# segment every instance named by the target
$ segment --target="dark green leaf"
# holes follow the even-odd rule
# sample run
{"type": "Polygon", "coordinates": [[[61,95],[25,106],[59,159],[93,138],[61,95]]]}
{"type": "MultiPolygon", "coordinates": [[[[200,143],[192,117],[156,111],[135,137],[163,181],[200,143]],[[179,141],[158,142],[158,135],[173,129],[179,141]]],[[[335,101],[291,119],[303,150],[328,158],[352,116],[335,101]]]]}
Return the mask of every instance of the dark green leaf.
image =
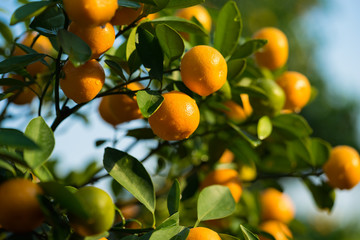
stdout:
{"type": "Polygon", "coordinates": [[[208,35],[206,31],[201,27],[193,22],[185,19],[173,16],[168,16],[166,17],[162,17],[152,20],[151,23],[155,25],[160,24],[165,24],[176,30],[180,32],[185,32],[206,36],[208,35]]]}
{"type": "Polygon", "coordinates": [[[251,144],[242,138],[238,138],[235,140],[230,142],[229,146],[228,147],[234,154],[235,156],[246,164],[252,164],[255,162],[259,162],[259,158],[258,154],[255,150],[251,144]]]}
{"type": "Polygon", "coordinates": [[[62,185],[56,182],[41,182],[40,185],[47,195],[51,196],[63,209],[67,210],[72,214],[80,218],[86,218],[89,216],[75,195],[62,185]]]}
{"type": "Polygon", "coordinates": [[[198,176],[196,172],[194,172],[194,173],[187,177],[186,181],[186,185],[181,195],[181,201],[184,201],[194,196],[197,191],[199,187],[199,181],[198,176]]]}
{"type": "Polygon", "coordinates": [[[10,21],[10,25],[13,25],[17,23],[31,18],[38,15],[46,9],[46,7],[50,5],[52,3],[49,1],[39,1],[35,2],[31,2],[24,5],[23,5],[17,9],[15,11],[12,16],[10,21]]]}
{"type": "Polygon", "coordinates": [[[142,164],[138,160],[124,152],[111,148],[106,148],[104,156],[104,166],[111,176],[125,188],[148,209],[154,214],[155,208],[155,193],[153,184],[151,179],[148,173],[142,164]]]}
{"type": "Polygon", "coordinates": [[[261,88],[254,86],[250,85],[252,86],[234,86],[232,89],[232,91],[240,94],[243,93],[248,94],[250,96],[256,97],[264,99],[266,99],[268,98],[266,94],[261,88]]]}
{"type": "Polygon", "coordinates": [[[164,60],[163,52],[161,48],[158,40],[153,34],[141,27],[137,29],[138,38],[138,42],[136,42],[136,49],[139,56],[144,66],[151,69],[149,73],[150,77],[160,80],[162,80],[163,72],[163,58],[164,60]]]}
{"type": "Polygon", "coordinates": [[[264,46],[267,42],[267,40],[259,39],[254,39],[247,41],[241,45],[237,48],[232,56],[232,58],[245,58],[251,55],[257,51],[264,46]]]}
{"type": "Polygon", "coordinates": [[[240,228],[245,239],[246,240],[259,240],[258,236],[253,233],[245,227],[243,226],[245,225],[240,225],[240,228]]]}
{"type": "Polygon", "coordinates": [[[17,164],[15,165],[20,165],[26,168],[28,168],[27,164],[24,162],[22,156],[14,151],[7,150],[5,149],[1,149],[0,147],[0,159],[10,161],[13,163],[17,164]]]}
{"type": "Polygon", "coordinates": [[[181,191],[180,186],[178,180],[175,180],[169,192],[169,194],[167,200],[167,205],[170,216],[171,215],[175,214],[179,210],[180,198],[181,191]]]}
{"type": "Polygon", "coordinates": [[[335,190],[330,186],[327,183],[323,182],[319,185],[314,184],[310,179],[304,179],[304,182],[312,194],[313,198],[315,201],[317,206],[321,209],[331,211],[335,201],[335,190]]]}
{"type": "Polygon", "coordinates": [[[266,138],[271,134],[272,130],[272,124],[270,118],[268,116],[264,116],[259,119],[257,127],[257,133],[258,137],[260,140],[264,140],[266,138]]]}
{"type": "Polygon", "coordinates": [[[12,56],[0,62],[0,74],[7,73],[13,71],[15,71],[21,69],[34,62],[38,61],[46,56],[45,54],[41,54],[35,53],[33,54],[29,54],[18,56],[12,56]]]}
{"type": "Polygon", "coordinates": [[[235,2],[236,1],[228,1],[220,11],[219,15],[217,19],[216,28],[214,39],[214,46],[225,58],[231,55],[235,49],[236,45],[240,38],[242,29],[242,24],[240,12],[235,2]]]}
{"type": "Polygon", "coordinates": [[[129,61],[130,57],[136,49],[136,37],[137,27],[134,27],[131,31],[128,38],[126,43],[126,47],[125,51],[126,59],[127,60],[129,61]]]}
{"type": "Polygon", "coordinates": [[[0,21],[0,34],[4,39],[8,43],[12,43],[13,41],[13,36],[11,31],[8,25],[0,21]]]}
{"type": "Polygon", "coordinates": [[[205,0],[170,0],[167,6],[167,8],[184,8],[192,6],[199,4],[201,4],[205,2],[205,0]]]}
{"type": "Polygon", "coordinates": [[[90,47],[79,37],[73,33],[67,31],[63,29],[62,29],[58,31],[58,35],[57,35],[60,46],[62,47],[65,53],[69,55],[69,58],[72,63],[76,66],[80,65],[84,63],[89,60],[92,54],[91,51],[90,47]]]}
{"type": "Polygon", "coordinates": [[[155,136],[151,128],[140,128],[136,129],[132,129],[128,130],[127,134],[125,135],[129,136],[134,137],[139,140],[148,139],[153,139],[155,136]]]}
{"type": "Polygon", "coordinates": [[[161,105],[164,99],[162,95],[157,92],[156,92],[149,90],[142,90],[137,92],[136,96],[138,105],[140,110],[142,114],[145,118],[149,118],[161,105]]]}
{"type": "Polygon", "coordinates": [[[124,75],[123,71],[121,67],[116,61],[110,60],[106,59],[108,60],[105,60],[105,62],[111,69],[112,70],[117,74],[123,79],[126,79],[124,75]]]}
{"type": "Polygon", "coordinates": [[[165,24],[158,24],[156,27],[156,35],[159,41],[159,43],[164,53],[169,59],[171,61],[181,57],[183,53],[185,48],[184,43],[181,36],[174,30],[170,27],[165,24]]]}
{"type": "Polygon", "coordinates": [[[22,149],[39,149],[39,146],[30,138],[24,135],[21,131],[14,129],[0,128],[0,146],[15,147],[13,148],[22,149]]]}
{"type": "Polygon", "coordinates": [[[220,236],[222,240],[241,240],[239,238],[226,234],[224,234],[220,233],[219,236],[220,236]]]}
{"type": "Polygon", "coordinates": [[[232,60],[231,60],[227,63],[228,69],[227,79],[231,81],[233,80],[237,80],[241,75],[244,71],[247,65],[246,60],[244,59],[234,59],[232,60]]]}
{"type": "Polygon", "coordinates": [[[138,3],[130,0],[118,0],[118,6],[126,7],[131,8],[139,8],[142,6],[138,3]]]}
{"type": "Polygon", "coordinates": [[[313,160],[314,167],[322,167],[329,158],[330,152],[332,147],[331,146],[329,143],[319,138],[312,138],[311,141],[311,146],[310,148],[311,156],[313,160]]]}
{"type": "MultiPolygon", "coordinates": [[[[154,13],[159,11],[165,8],[167,5],[169,1],[170,0],[150,0],[150,1],[152,2],[148,5],[145,5],[144,9],[144,13],[147,14],[154,13]]],[[[149,0],[141,0],[141,2],[147,3],[149,0]]]]}
{"type": "MultiPolygon", "coordinates": [[[[35,54],[33,53],[37,54],[39,52],[37,52],[33,49],[25,45],[17,43],[16,46],[17,46],[21,49],[28,54],[35,54]]],[[[42,61],[40,62],[47,66],[49,66],[49,64],[43,59],[39,60],[42,61]]]]}
{"type": "Polygon", "coordinates": [[[40,149],[36,150],[24,150],[24,159],[33,170],[38,167],[48,160],[54,148],[55,144],[55,140],[54,135],[50,127],[46,123],[42,117],[38,117],[31,120],[25,130],[25,135],[30,138],[40,146],[40,149]]]}
{"type": "Polygon", "coordinates": [[[230,100],[232,97],[231,87],[228,81],[226,81],[222,87],[218,90],[217,94],[221,95],[223,101],[224,100],[230,100]]]}
{"type": "Polygon", "coordinates": [[[295,114],[279,114],[281,115],[276,116],[272,119],[272,123],[273,125],[280,133],[289,138],[298,138],[305,137],[309,136],[312,132],[311,128],[307,122],[302,116],[295,114]]]}
{"type": "Polygon", "coordinates": [[[65,17],[63,11],[56,5],[52,7],[47,9],[39,15],[31,22],[30,27],[31,28],[48,37],[57,35],[57,31],[64,28],[65,21],[65,17]]]}
{"type": "MultiPolygon", "coordinates": [[[[0,160],[0,167],[2,169],[4,169],[12,173],[13,176],[16,176],[16,172],[13,166],[7,162],[2,160],[0,160]]],[[[1,153],[0,155],[0,159],[1,159],[1,153]]]]}
{"type": "Polygon", "coordinates": [[[228,122],[228,125],[233,129],[245,140],[249,143],[252,145],[250,146],[256,147],[260,145],[261,143],[261,141],[254,136],[241,129],[241,128],[236,125],[232,123],[228,122]]]}
{"type": "Polygon", "coordinates": [[[223,218],[232,214],[235,210],[235,202],[228,187],[219,185],[213,185],[203,189],[200,193],[198,198],[197,207],[197,214],[198,222],[205,220],[209,220],[223,218]]]}
{"type": "Polygon", "coordinates": [[[290,160],[295,163],[300,164],[303,162],[307,163],[312,166],[313,166],[313,161],[311,157],[310,152],[309,145],[311,144],[310,139],[297,139],[290,141],[286,141],[287,151],[290,160]]]}

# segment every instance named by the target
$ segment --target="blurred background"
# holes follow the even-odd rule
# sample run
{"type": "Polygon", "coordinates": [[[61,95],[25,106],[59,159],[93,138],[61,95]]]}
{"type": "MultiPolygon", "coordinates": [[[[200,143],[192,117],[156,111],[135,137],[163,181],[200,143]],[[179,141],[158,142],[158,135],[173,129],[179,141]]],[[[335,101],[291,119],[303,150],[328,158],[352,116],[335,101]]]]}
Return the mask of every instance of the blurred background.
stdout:
{"type": "MultiPolygon", "coordinates": [[[[314,136],[320,137],[330,142],[333,146],[346,144],[360,150],[359,128],[360,124],[360,78],[358,73],[360,50],[358,44],[360,40],[360,16],[357,12],[360,8],[360,0],[303,0],[299,1],[265,0],[250,1],[246,0],[237,0],[243,19],[244,28],[242,36],[248,38],[261,27],[272,26],[280,28],[288,37],[290,45],[290,51],[288,65],[289,70],[298,71],[307,76],[312,84],[318,90],[317,98],[300,113],[307,119],[314,132],[314,136]]],[[[357,204],[360,196],[360,185],[349,191],[338,191],[334,207],[331,213],[318,210],[307,189],[298,181],[291,179],[283,179],[285,190],[293,199],[297,208],[297,219],[305,224],[296,226],[299,233],[294,239],[334,239],[353,240],[360,239],[360,209],[357,204]]],[[[95,101],[79,111],[89,117],[85,119],[79,115],[65,121],[56,132],[56,146],[53,155],[53,159],[61,159],[57,169],[60,174],[65,175],[71,170],[82,169],[90,162],[94,161],[101,165],[104,145],[98,148],[94,145],[97,140],[120,138],[124,133],[124,129],[143,124],[142,120],[122,125],[116,131],[100,119],[97,109],[99,102],[95,101]]],[[[24,130],[28,121],[37,109],[37,103],[35,100],[31,106],[22,107],[12,106],[9,110],[9,114],[17,118],[10,118],[3,121],[1,127],[11,127],[24,130]]],[[[131,140],[126,138],[122,138],[115,146],[123,151],[132,145],[130,154],[142,159],[156,143],[149,142],[145,145],[139,145],[133,146],[131,140]]],[[[11,15],[18,5],[16,0],[1,0],[0,5],[0,27],[8,26],[11,15]]],[[[226,1],[222,0],[207,0],[206,5],[211,13],[215,13],[226,1]]],[[[10,27],[14,37],[19,36],[24,30],[24,25],[19,24],[10,27]]],[[[7,43],[0,35],[0,43],[1,55],[7,43]]],[[[109,183],[106,179],[97,183],[100,187],[107,188],[109,183]]],[[[0,101],[0,112],[5,105],[5,101],[0,101]]],[[[147,161],[148,166],[151,170],[151,161],[147,161]]],[[[49,125],[53,119],[49,118],[49,125]]]]}

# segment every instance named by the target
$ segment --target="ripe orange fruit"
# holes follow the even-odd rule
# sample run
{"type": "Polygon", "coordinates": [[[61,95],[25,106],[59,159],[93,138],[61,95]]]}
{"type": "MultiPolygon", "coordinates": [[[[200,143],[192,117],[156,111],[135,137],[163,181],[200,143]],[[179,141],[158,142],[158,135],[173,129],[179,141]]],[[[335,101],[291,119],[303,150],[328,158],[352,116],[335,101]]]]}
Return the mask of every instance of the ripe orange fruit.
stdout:
{"type": "Polygon", "coordinates": [[[226,149],[221,156],[219,160],[219,163],[229,163],[233,162],[235,156],[234,155],[229,149],[226,149]]]}
{"type": "Polygon", "coordinates": [[[204,7],[200,5],[195,5],[197,6],[192,6],[190,7],[181,9],[176,12],[176,16],[189,20],[191,20],[193,16],[194,17],[199,21],[204,28],[206,30],[209,32],[211,31],[212,21],[211,17],[208,12],[204,7]]]}
{"type": "Polygon", "coordinates": [[[120,25],[118,26],[125,25],[129,25],[133,22],[142,14],[143,10],[143,4],[141,4],[141,7],[136,9],[137,8],[132,8],[120,6],[119,7],[116,11],[114,16],[111,20],[111,23],[114,25],[120,25]]]}
{"type": "Polygon", "coordinates": [[[328,178],[330,185],[336,188],[343,189],[350,189],[359,183],[360,179],[360,161],[358,152],[353,148],[349,146],[343,146],[337,146],[332,149],[328,161],[323,165],[323,169],[325,173],[328,178]]]}
{"type": "Polygon", "coordinates": [[[220,236],[214,231],[208,228],[202,227],[194,227],[196,228],[191,228],[187,237],[186,240],[221,240],[220,236]]]}
{"type": "Polygon", "coordinates": [[[161,138],[168,141],[175,140],[180,140],[188,138],[197,128],[199,124],[200,120],[200,113],[197,105],[194,99],[185,94],[181,92],[175,91],[171,91],[173,92],[163,93],[164,100],[162,104],[159,108],[154,114],[149,117],[149,122],[150,126],[155,134],[161,138]]]}
{"type": "MultiPolygon", "coordinates": [[[[276,240],[288,240],[288,237],[292,238],[292,234],[290,230],[284,223],[276,221],[265,221],[267,222],[263,222],[259,227],[259,229],[272,235],[275,239],[276,240]]],[[[262,240],[269,240],[269,239],[262,236],[259,236],[259,239],[262,240]]]]}
{"type": "Polygon", "coordinates": [[[101,65],[95,60],[91,60],[76,68],[70,61],[67,61],[63,68],[65,76],[64,78],[60,80],[60,85],[65,95],[69,98],[73,100],[77,103],[82,103],[87,102],[93,99],[100,91],[104,83],[105,79],[105,73],[101,65]]]}
{"type": "Polygon", "coordinates": [[[261,216],[262,220],[275,220],[286,223],[290,222],[294,218],[295,214],[295,208],[293,203],[291,199],[288,195],[277,190],[273,188],[269,188],[262,192],[260,198],[261,212],[261,216]]]}
{"type": "Polygon", "coordinates": [[[75,232],[83,236],[90,236],[102,233],[110,229],[113,224],[115,216],[115,208],[112,200],[110,196],[104,191],[98,188],[92,186],[88,186],[79,189],[75,194],[88,213],[89,217],[87,219],[79,218],[75,216],[69,216],[71,225],[75,232]]]}
{"type": "Polygon", "coordinates": [[[115,32],[114,27],[109,23],[104,24],[106,25],[100,26],[90,27],[86,27],[79,25],[75,22],[72,22],[69,26],[69,31],[75,34],[88,44],[91,49],[92,53],[91,58],[97,58],[108,50],[113,46],[115,39],[115,32]]]}
{"type": "Polygon", "coordinates": [[[186,52],[181,61],[181,74],[182,80],[187,87],[192,91],[202,96],[207,96],[215,92],[221,88],[225,84],[227,76],[227,64],[223,56],[215,48],[208,46],[203,45],[199,45],[192,48],[187,52],[186,52]]]}
{"type": "Polygon", "coordinates": [[[44,217],[42,212],[38,201],[37,196],[43,194],[42,189],[36,184],[26,179],[17,178],[15,179],[7,180],[0,185],[0,223],[3,228],[9,231],[16,232],[28,232],[38,227],[42,224],[44,217]]]}
{"type": "MultiPolygon", "coordinates": [[[[35,43],[32,48],[37,52],[40,53],[50,55],[53,50],[52,45],[50,41],[47,37],[40,35],[37,39],[35,43]]],[[[32,77],[39,73],[43,73],[46,69],[48,67],[39,61],[27,65],[26,69],[32,77]]],[[[37,35],[37,33],[35,32],[27,32],[23,37],[20,42],[22,44],[28,47],[30,47],[34,39],[37,35]]],[[[15,47],[13,54],[15,56],[25,55],[27,53],[18,47],[15,47]]],[[[46,57],[44,58],[49,64],[50,60],[50,59],[46,57]]]]}
{"type": "Polygon", "coordinates": [[[284,109],[292,111],[298,112],[307,104],[310,99],[311,95],[311,86],[307,77],[300,73],[292,71],[287,71],[282,74],[276,81],[279,86],[284,90],[286,98],[284,109]]]}
{"type": "Polygon", "coordinates": [[[75,0],[77,1],[71,0],[63,0],[64,7],[69,19],[75,22],[80,25],[85,26],[98,26],[103,25],[111,20],[114,15],[116,10],[118,7],[118,0],[75,0]]]}
{"type": "Polygon", "coordinates": [[[202,188],[213,185],[221,185],[226,186],[229,188],[232,195],[236,203],[237,202],[239,201],[242,193],[242,188],[238,173],[236,170],[230,169],[216,169],[208,174],[202,182],[201,187],[202,188]]]}
{"type": "MultiPolygon", "coordinates": [[[[39,88],[37,84],[31,84],[30,86],[22,88],[21,90],[16,90],[14,93],[13,97],[10,97],[9,100],[14,103],[18,105],[22,105],[31,103],[32,101],[36,96],[35,92],[33,91],[39,92],[39,88]]],[[[25,81],[24,77],[23,77],[20,75],[14,75],[12,74],[8,77],[11,78],[16,79],[21,81],[25,81]]],[[[9,86],[3,86],[3,90],[5,91],[9,89],[11,87],[9,86]]]]}
{"type": "MultiPolygon", "coordinates": [[[[135,97],[131,97],[125,94],[118,94],[114,95],[108,95],[108,109],[110,113],[109,115],[112,115],[112,125],[116,125],[133,120],[142,118],[143,117],[141,113],[136,100],[136,95],[135,97]]],[[[139,90],[144,89],[143,85],[137,82],[127,84],[127,88],[132,91],[136,91],[139,90]]]]}
{"type": "Polygon", "coordinates": [[[110,100],[111,95],[107,96],[102,97],[98,108],[99,113],[102,119],[106,122],[115,127],[115,126],[119,124],[115,117],[115,116],[111,111],[109,105],[109,98],[110,100]]]}
{"type": "Polygon", "coordinates": [[[231,100],[229,100],[223,103],[230,110],[224,110],[224,112],[228,118],[235,122],[240,123],[246,120],[252,113],[252,108],[250,104],[248,95],[246,94],[242,94],[240,95],[243,105],[244,106],[241,106],[235,102],[231,100]]]}
{"type": "Polygon", "coordinates": [[[255,60],[258,65],[269,69],[274,70],[284,66],[286,64],[288,57],[288,41],[286,36],[283,32],[276,28],[271,27],[267,27],[259,30],[253,36],[254,39],[265,39],[269,42],[259,51],[255,53],[255,60]]]}

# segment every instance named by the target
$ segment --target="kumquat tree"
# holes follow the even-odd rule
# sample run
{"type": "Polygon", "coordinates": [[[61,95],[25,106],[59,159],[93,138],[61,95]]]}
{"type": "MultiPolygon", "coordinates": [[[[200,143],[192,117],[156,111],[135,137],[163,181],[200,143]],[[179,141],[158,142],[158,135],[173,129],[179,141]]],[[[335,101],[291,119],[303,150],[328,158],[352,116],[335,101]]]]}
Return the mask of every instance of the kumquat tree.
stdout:
{"type": "Polygon", "coordinates": [[[316,98],[316,90],[309,79],[297,69],[288,69],[287,60],[295,57],[289,51],[290,42],[283,30],[275,26],[261,28],[246,36],[242,30],[248,22],[241,14],[241,4],[231,0],[220,5],[212,5],[201,0],[64,0],[30,1],[21,0],[9,21],[10,25],[25,25],[24,31],[15,37],[9,27],[1,24],[1,33],[6,43],[2,49],[0,67],[1,103],[0,124],[17,118],[9,113],[11,108],[36,107],[24,129],[0,127],[0,239],[107,240],[222,240],[277,240],[294,239],[302,235],[295,218],[296,212],[293,200],[283,192],[282,178],[297,178],[308,188],[319,209],[331,210],[335,200],[335,189],[352,189],[360,180],[360,161],[358,152],[351,146],[343,145],[333,146],[324,139],[313,136],[313,130],[301,111],[316,98]],[[80,110],[91,103],[96,105],[97,114],[116,131],[121,124],[136,121],[141,124],[127,129],[126,136],[139,144],[151,141],[155,143],[146,157],[139,160],[118,144],[118,137],[103,136],[105,140],[93,139],[97,147],[103,149],[102,166],[91,164],[83,171],[71,173],[65,177],[58,174],[54,166],[59,159],[53,159],[52,153],[57,140],[54,134],[65,123],[87,115],[80,110]],[[102,179],[111,179],[111,187],[104,189],[93,185],[102,179]],[[147,162],[152,161],[155,171],[148,171],[147,162]]]}

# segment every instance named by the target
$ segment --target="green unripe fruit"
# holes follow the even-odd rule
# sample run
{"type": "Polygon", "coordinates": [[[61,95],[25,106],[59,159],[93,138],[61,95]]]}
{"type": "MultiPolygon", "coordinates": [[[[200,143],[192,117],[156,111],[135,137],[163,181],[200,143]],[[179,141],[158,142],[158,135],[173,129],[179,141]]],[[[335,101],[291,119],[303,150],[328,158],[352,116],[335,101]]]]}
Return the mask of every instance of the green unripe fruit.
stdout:
{"type": "Polygon", "coordinates": [[[273,116],[277,114],[282,110],[285,103],[285,94],[282,88],[274,81],[270,79],[258,79],[252,84],[256,87],[259,88],[266,94],[267,98],[254,97],[250,97],[250,103],[253,108],[254,113],[258,116],[262,116],[265,115],[269,116],[273,116]]]}
{"type": "Polygon", "coordinates": [[[99,234],[108,230],[112,227],[114,221],[115,215],[115,210],[113,202],[111,197],[104,191],[98,188],[92,186],[88,186],[80,189],[74,194],[79,200],[88,214],[88,218],[85,219],[74,216],[70,216],[70,223],[75,232],[83,236],[90,236],[99,234]]]}

